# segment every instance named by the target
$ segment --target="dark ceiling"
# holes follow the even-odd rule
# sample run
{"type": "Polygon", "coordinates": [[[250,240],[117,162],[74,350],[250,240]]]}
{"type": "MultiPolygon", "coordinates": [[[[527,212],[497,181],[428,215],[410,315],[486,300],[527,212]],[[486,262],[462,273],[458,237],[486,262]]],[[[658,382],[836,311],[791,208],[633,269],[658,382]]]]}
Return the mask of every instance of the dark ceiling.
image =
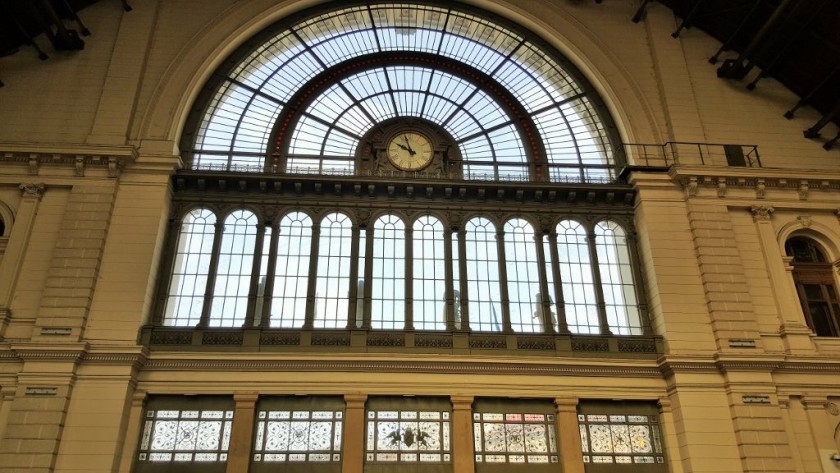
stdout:
{"type": "MultiPolygon", "coordinates": [[[[828,149],[837,143],[840,135],[823,137],[819,134],[830,121],[840,126],[840,0],[657,0],[674,11],[682,23],[672,34],[677,37],[684,28],[696,27],[721,40],[722,48],[708,60],[718,65],[717,74],[722,80],[740,81],[748,88],[760,87],[760,81],[768,77],[779,81],[798,95],[801,101],[791,104],[786,116],[791,118],[801,106],[810,106],[820,112],[822,118],[803,132],[805,138],[814,139],[828,149]]],[[[83,49],[85,40],[94,40],[83,24],[84,11],[75,15],[87,6],[98,1],[119,2],[126,11],[132,10],[126,0],[0,0],[0,56],[18,53],[29,54],[28,46],[34,46],[35,53],[44,61],[53,50],[62,51],[83,49]],[[44,32],[50,47],[40,38],[32,40],[44,32]]],[[[639,9],[629,21],[641,21],[652,0],[638,0],[639,9]]]]}

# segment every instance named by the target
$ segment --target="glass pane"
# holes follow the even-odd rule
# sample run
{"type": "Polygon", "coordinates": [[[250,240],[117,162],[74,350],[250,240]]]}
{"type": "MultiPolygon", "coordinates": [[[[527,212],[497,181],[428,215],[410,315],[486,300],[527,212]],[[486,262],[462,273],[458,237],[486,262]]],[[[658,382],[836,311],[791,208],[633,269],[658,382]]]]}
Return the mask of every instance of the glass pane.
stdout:
{"type": "Polygon", "coordinates": [[[244,323],[247,309],[253,265],[254,251],[256,239],[258,221],[256,215],[249,211],[243,210],[236,210],[225,219],[221,244],[209,323],[210,327],[240,327],[244,323]]]}
{"type": "Polygon", "coordinates": [[[580,223],[572,220],[566,220],[560,222],[556,227],[560,276],[565,306],[566,318],[571,333],[596,334],[600,333],[593,276],[586,231],[580,223]]]}
{"type": "Polygon", "coordinates": [[[372,265],[373,265],[372,279],[371,322],[373,329],[403,329],[405,325],[405,229],[403,221],[399,218],[391,214],[380,217],[374,224],[372,265]]]}
{"type": "Polygon", "coordinates": [[[466,255],[468,287],[468,306],[471,329],[481,331],[490,331],[499,332],[503,330],[502,320],[500,281],[496,234],[495,226],[487,219],[480,216],[469,221],[465,226],[466,236],[466,255]]]}
{"type": "Polygon", "coordinates": [[[184,216],[176,247],[175,261],[162,324],[170,326],[193,326],[198,324],[203,308],[210,263],[212,254],[216,222],[216,215],[208,209],[196,209],[184,216]]]}
{"type": "Polygon", "coordinates": [[[328,214],[321,222],[320,233],[317,272],[318,277],[316,287],[314,315],[314,328],[342,328],[347,325],[348,309],[348,293],[350,281],[350,259],[352,240],[352,229],[349,217],[341,213],[328,214]]]}
{"type": "Polygon", "coordinates": [[[417,219],[413,226],[413,306],[414,328],[420,330],[442,330],[446,328],[445,319],[446,302],[444,244],[444,231],[442,223],[437,219],[431,216],[424,216],[417,219]]]}
{"type": "Polygon", "coordinates": [[[642,335],[642,330],[635,290],[629,252],[624,230],[617,223],[607,220],[598,223],[595,227],[596,244],[599,268],[607,313],[607,320],[613,334],[628,335],[642,335]]]}
{"type": "Polygon", "coordinates": [[[280,222],[277,249],[276,271],[274,277],[273,297],[271,306],[270,325],[274,327],[302,327],[305,317],[311,249],[312,233],[312,220],[308,215],[302,212],[292,212],[283,217],[280,222]]]}
{"type": "Polygon", "coordinates": [[[504,226],[505,250],[507,281],[511,322],[512,329],[517,332],[535,332],[540,333],[546,331],[545,322],[542,318],[543,309],[541,301],[539,273],[535,235],[532,225],[524,219],[516,218],[508,221],[504,226]]]}

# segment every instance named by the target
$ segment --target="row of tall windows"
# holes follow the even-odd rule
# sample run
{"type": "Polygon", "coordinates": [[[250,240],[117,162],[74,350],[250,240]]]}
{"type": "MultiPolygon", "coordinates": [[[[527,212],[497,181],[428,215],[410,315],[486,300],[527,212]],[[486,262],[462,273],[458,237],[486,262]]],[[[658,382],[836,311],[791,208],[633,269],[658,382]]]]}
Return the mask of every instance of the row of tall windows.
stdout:
{"type": "MultiPolygon", "coordinates": [[[[263,396],[257,402],[253,428],[251,466],[253,471],[297,471],[294,466],[305,466],[326,471],[340,471],[345,430],[344,401],[339,397],[301,397],[263,396]]],[[[145,414],[136,460],[140,471],[153,471],[153,466],[200,464],[209,471],[228,460],[228,453],[234,433],[232,400],[221,397],[199,396],[195,400],[171,395],[151,398],[145,414]]],[[[447,398],[419,397],[375,397],[367,400],[364,426],[364,460],[367,465],[390,465],[421,470],[422,466],[438,465],[444,472],[451,467],[453,447],[452,406],[447,398]]],[[[546,400],[478,399],[472,409],[472,433],[476,470],[495,471],[492,466],[529,465],[529,471],[556,471],[559,458],[557,422],[553,402],[546,400]]],[[[580,406],[577,430],[559,434],[579,436],[583,464],[666,464],[656,408],[646,403],[594,402],[580,406]]]]}
{"type": "Polygon", "coordinates": [[[537,233],[531,221],[517,216],[497,223],[487,216],[475,216],[456,229],[446,227],[435,215],[424,215],[409,221],[394,213],[383,214],[366,227],[355,226],[348,213],[334,212],[317,219],[302,211],[288,212],[273,225],[262,224],[252,211],[239,208],[220,219],[208,208],[196,208],[183,216],[161,322],[167,326],[311,328],[318,329],[366,328],[388,330],[472,330],[489,332],[615,334],[640,335],[643,329],[626,232],[617,222],[607,219],[590,224],[571,219],[561,220],[547,234],[537,233]]]}

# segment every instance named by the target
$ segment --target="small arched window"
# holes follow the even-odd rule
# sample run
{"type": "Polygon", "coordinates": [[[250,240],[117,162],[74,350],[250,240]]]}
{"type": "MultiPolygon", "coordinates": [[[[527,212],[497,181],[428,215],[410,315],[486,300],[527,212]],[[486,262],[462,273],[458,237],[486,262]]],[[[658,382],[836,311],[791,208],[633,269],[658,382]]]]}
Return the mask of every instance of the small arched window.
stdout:
{"type": "Polygon", "coordinates": [[[253,263],[255,243],[257,231],[257,218],[255,214],[247,210],[236,210],[225,219],[218,256],[213,297],[209,320],[209,325],[216,327],[239,327],[245,322],[253,263]]]}
{"type": "Polygon", "coordinates": [[[403,329],[405,316],[405,224],[398,216],[387,214],[379,218],[374,224],[372,261],[373,267],[372,276],[371,321],[374,329],[403,329]]]}
{"type": "Polygon", "coordinates": [[[793,237],[787,241],[785,245],[786,253],[793,258],[793,277],[807,323],[817,336],[835,337],[840,336],[840,306],[833,276],[832,265],[828,262],[824,252],[814,240],[803,237],[793,237]]]}
{"type": "Polygon", "coordinates": [[[296,211],[286,215],[280,220],[277,250],[277,258],[271,310],[270,326],[287,327],[303,327],[308,286],[312,233],[312,220],[308,215],[302,212],[296,211]]]}

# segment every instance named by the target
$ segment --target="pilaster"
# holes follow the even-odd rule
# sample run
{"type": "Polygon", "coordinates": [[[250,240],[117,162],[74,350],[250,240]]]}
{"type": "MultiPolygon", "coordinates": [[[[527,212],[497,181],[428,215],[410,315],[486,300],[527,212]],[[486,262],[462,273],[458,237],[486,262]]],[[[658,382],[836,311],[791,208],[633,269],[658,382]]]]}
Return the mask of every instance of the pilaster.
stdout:
{"type": "Polygon", "coordinates": [[[253,439],[255,412],[256,403],[259,396],[256,392],[239,392],[234,394],[234,410],[226,473],[232,473],[247,472],[250,461],[250,455],[253,439]]]}
{"type": "Polygon", "coordinates": [[[452,439],[453,473],[473,473],[475,470],[475,456],[473,440],[472,407],[474,400],[473,396],[454,395],[450,397],[453,409],[452,416],[452,439]]]}
{"type": "Polygon", "coordinates": [[[365,414],[365,405],[367,398],[367,394],[345,394],[344,435],[342,473],[362,473],[364,469],[365,437],[365,427],[366,423],[365,414]]]}
{"type": "Polygon", "coordinates": [[[584,467],[578,418],[577,406],[578,402],[578,398],[556,398],[554,401],[557,409],[556,430],[556,437],[559,442],[558,446],[563,473],[584,473],[584,467]]]}

